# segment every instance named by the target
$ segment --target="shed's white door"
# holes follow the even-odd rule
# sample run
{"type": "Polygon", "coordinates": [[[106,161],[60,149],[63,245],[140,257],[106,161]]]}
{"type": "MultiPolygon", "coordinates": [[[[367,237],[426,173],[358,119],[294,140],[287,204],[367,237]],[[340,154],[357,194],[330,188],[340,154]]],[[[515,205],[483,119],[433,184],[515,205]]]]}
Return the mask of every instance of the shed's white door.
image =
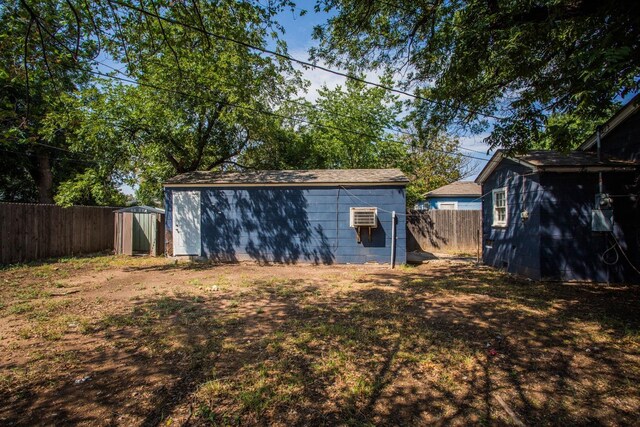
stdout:
{"type": "Polygon", "coordinates": [[[174,255],[195,255],[199,256],[201,251],[201,233],[200,229],[201,221],[200,191],[173,191],[173,251],[174,255]]]}

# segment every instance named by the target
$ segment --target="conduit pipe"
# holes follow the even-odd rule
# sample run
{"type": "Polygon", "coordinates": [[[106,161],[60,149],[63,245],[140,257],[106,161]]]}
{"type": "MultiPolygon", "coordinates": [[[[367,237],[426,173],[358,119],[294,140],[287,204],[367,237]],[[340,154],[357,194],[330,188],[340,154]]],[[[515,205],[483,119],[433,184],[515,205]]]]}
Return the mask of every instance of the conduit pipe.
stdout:
{"type": "Polygon", "coordinates": [[[392,210],[391,219],[392,223],[391,238],[391,248],[390,263],[390,267],[393,269],[395,265],[395,256],[396,236],[395,238],[396,232],[396,212],[392,210]]]}

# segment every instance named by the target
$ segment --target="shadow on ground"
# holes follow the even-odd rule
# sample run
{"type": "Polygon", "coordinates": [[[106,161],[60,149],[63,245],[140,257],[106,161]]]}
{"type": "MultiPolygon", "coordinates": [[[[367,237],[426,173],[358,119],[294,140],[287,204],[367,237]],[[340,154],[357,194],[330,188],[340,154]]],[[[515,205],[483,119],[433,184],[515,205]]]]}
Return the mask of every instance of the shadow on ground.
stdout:
{"type": "MultiPolygon", "coordinates": [[[[445,263],[435,267],[371,272],[346,285],[337,285],[330,277],[312,281],[282,279],[254,280],[251,286],[225,289],[213,295],[176,294],[132,303],[131,309],[96,320],[86,338],[102,343],[93,350],[73,355],[84,364],[83,371],[61,372],[57,377],[0,394],[0,418],[4,424],[126,424],[155,425],[168,419],[191,424],[317,425],[518,424],[635,424],[640,406],[639,293],[637,287],[529,283],[465,263],[445,263]],[[76,383],[85,371],[88,379],[76,383]],[[83,406],[97,411],[76,411],[83,406]]],[[[207,268],[208,264],[152,267],[157,268],[207,268]]]]}

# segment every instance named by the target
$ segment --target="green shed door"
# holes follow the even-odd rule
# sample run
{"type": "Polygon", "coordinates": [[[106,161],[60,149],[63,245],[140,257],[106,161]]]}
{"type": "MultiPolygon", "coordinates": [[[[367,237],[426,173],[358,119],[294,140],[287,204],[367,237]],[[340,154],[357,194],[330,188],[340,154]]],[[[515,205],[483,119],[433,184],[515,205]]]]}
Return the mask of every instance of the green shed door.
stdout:
{"type": "Polygon", "coordinates": [[[155,215],[153,215],[142,213],[134,213],[133,230],[133,252],[142,253],[150,253],[151,245],[154,241],[155,231],[155,215]]]}

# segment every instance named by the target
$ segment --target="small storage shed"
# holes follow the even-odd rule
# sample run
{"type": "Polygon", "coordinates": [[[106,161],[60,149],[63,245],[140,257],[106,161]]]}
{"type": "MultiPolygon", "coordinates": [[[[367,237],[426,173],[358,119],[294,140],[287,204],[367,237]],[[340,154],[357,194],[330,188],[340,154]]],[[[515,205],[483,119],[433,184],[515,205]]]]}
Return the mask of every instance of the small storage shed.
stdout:
{"type": "Polygon", "coordinates": [[[114,231],[114,248],[116,254],[136,255],[147,254],[153,256],[157,256],[163,253],[164,245],[164,210],[147,206],[135,206],[125,208],[115,211],[114,231]]]}
{"type": "Polygon", "coordinates": [[[415,208],[419,210],[435,209],[442,210],[481,210],[482,205],[481,198],[481,189],[480,185],[469,181],[458,181],[438,188],[424,194],[424,200],[420,201],[416,204],[415,208]]]}
{"type": "Polygon", "coordinates": [[[225,173],[193,172],[179,175],[165,182],[166,229],[166,253],[171,256],[187,256],[225,262],[252,260],[260,262],[329,264],[336,263],[406,263],[405,217],[406,207],[405,186],[409,181],[401,171],[396,169],[359,169],[355,170],[300,170],[232,172],[225,173]]]}

